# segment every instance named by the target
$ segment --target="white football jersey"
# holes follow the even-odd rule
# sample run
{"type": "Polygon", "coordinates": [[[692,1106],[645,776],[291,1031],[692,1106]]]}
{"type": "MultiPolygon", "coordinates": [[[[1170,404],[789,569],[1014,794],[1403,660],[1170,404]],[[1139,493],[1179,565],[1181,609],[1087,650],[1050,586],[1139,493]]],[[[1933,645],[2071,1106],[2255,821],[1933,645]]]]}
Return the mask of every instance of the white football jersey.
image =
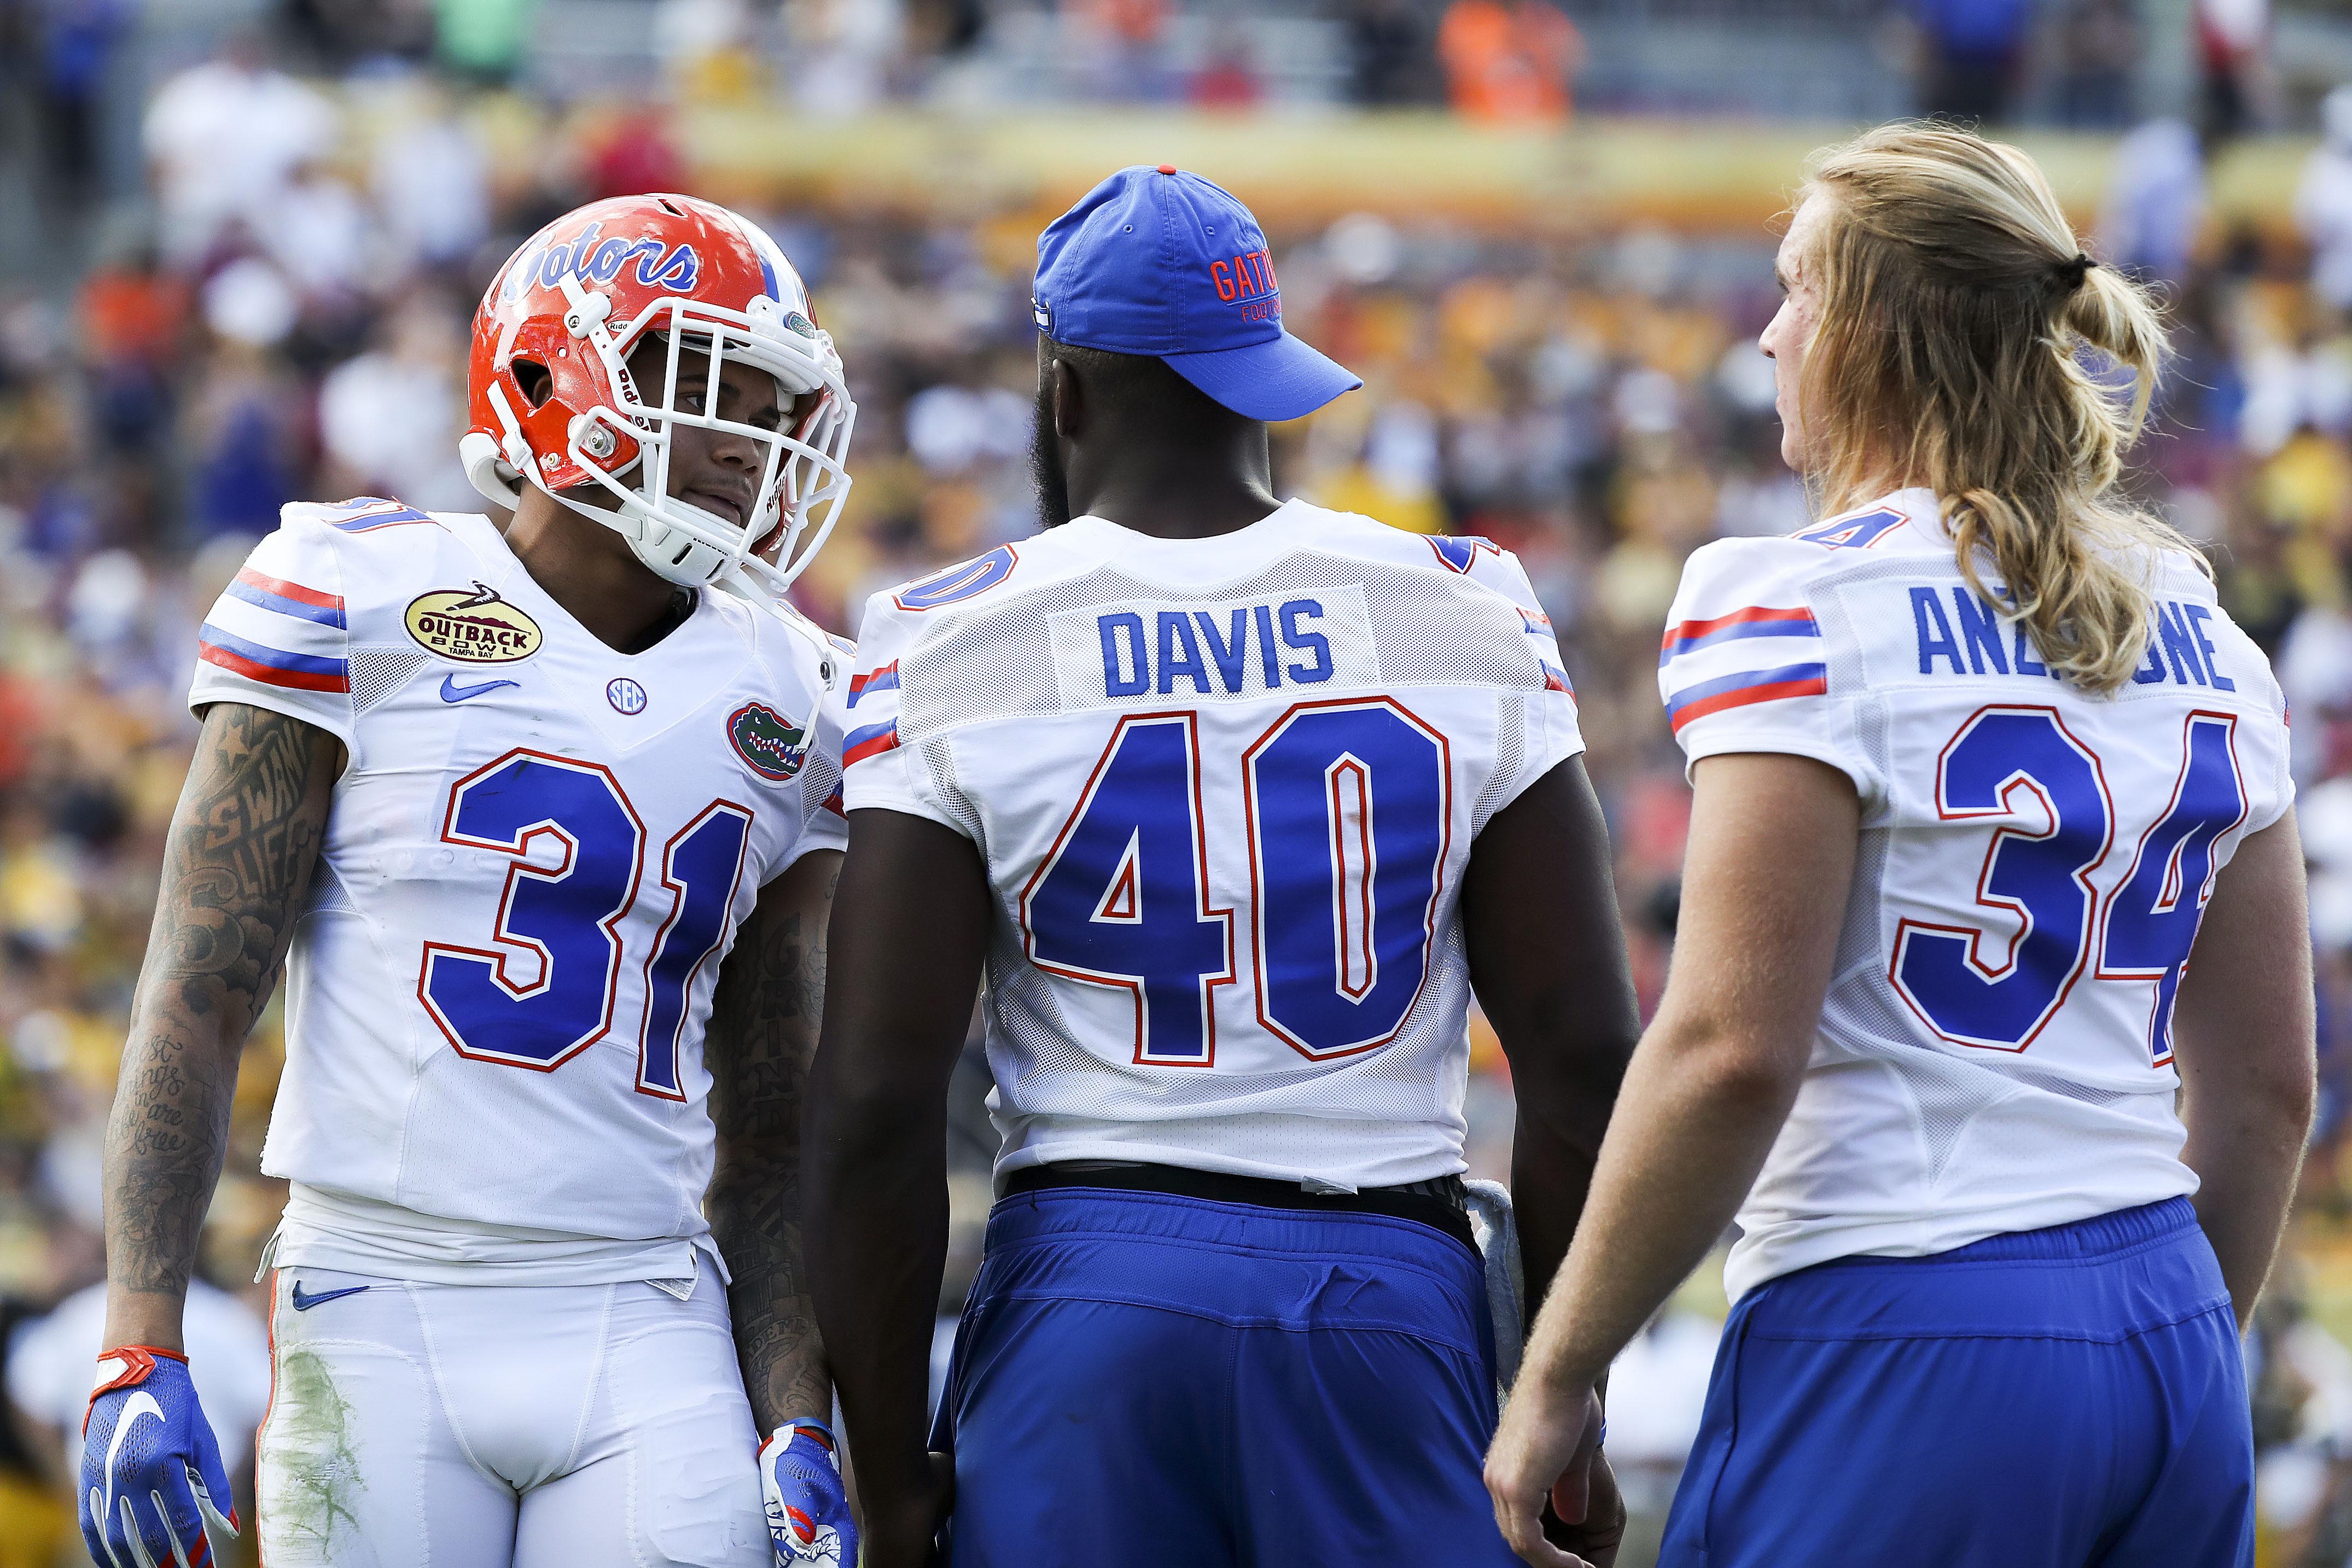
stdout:
{"type": "Polygon", "coordinates": [[[897,810],[943,822],[981,847],[998,903],[984,1010],[1003,1174],[1048,1160],[1120,1159],[1357,1187],[1412,1182],[1462,1170],[1468,982],[1457,904],[1473,840],[1495,812],[1582,745],[1556,643],[1516,559],[1483,540],[1427,538],[1292,501],[1250,528],[1212,538],[1169,541],[1088,517],[873,600],[866,610],[845,743],[848,806],[897,810]]]}
{"type": "Polygon", "coordinates": [[[276,1260],[418,1278],[488,1278],[462,1265],[550,1263],[565,1281],[689,1276],[715,1148],[701,1040],[719,965],[762,887],[806,852],[846,842],[837,799],[840,696],[825,697],[815,642],[728,592],[704,591],[692,615],[649,651],[625,655],[595,639],[538,586],[488,519],[365,500],[337,507],[293,505],[221,596],[204,627],[191,706],[236,701],[290,715],[335,734],[349,751],[288,964],[287,1061],[264,1151],[263,1170],[296,1184],[276,1260]]]}
{"type": "Polygon", "coordinates": [[[1928,1255],[2000,1234],[2063,1224],[2191,1192],[2169,1036],[2170,1008],[2216,873],[2245,835],[2273,824],[2291,804],[2284,704],[2263,655],[2218,606],[2210,579],[2178,552],[2152,562],[2160,618],[2142,669],[2117,695],[2095,698],[2049,674],[2020,627],[1967,585],[1931,492],[1908,489],[1790,537],[1717,541],[1691,556],[1666,630],[1659,675],[1671,725],[1689,759],[1740,751],[1797,753],[1841,768],[1858,790],[1864,831],[1832,979],[1800,1096],[1745,1206],[1726,1281],[1735,1296],[1777,1275],[1845,1255],[1928,1255]]]}

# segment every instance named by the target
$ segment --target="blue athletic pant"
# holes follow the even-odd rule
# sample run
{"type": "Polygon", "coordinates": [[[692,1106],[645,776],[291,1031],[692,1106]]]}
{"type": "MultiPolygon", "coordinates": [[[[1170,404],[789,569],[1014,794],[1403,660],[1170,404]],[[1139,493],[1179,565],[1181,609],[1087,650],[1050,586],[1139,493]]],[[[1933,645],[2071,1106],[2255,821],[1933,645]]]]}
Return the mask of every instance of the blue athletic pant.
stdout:
{"type": "Polygon", "coordinates": [[[1445,1564],[1447,1568],[1501,1568],[1517,1563],[1495,1526],[1481,1467],[1496,1420],[1491,1332],[1479,1260],[1460,1240],[1415,1221],[1374,1215],[1276,1209],[1147,1192],[1059,1187],[1004,1197],[989,1220],[986,1257],[961,1323],[935,1448],[952,1440],[957,1484],[950,1562],[957,1568],[1309,1568],[1314,1564],[1445,1564]]]}
{"type": "Polygon", "coordinates": [[[1743,1297],[1726,1323],[1696,1446],[1672,1507],[1661,1568],[1886,1568],[1898,1563],[1967,1568],[2234,1568],[2252,1563],[2252,1454],[2247,1392],[2231,1305],[2213,1254],[2184,1197],[2045,1230],[2004,1235],[1929,1258],[1851,1258],[1780,1277],[1743,1297]]]}

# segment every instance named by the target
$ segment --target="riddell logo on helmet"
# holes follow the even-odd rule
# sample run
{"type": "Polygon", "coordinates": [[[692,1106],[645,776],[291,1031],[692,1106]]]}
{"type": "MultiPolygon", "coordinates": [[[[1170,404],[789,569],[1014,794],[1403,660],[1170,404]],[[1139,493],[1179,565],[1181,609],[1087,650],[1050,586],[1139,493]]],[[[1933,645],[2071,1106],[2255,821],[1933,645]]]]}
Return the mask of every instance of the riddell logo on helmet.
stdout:
{"type": "Polygon", "coordinates": [[[585,283],[608,284],[633,260],[636,283],[678,294],[691,293],[699,277],[700,260],[690,244],[680,242],[673,246],[652,236],[633,241],[618,237],[599,239],[604,225],[600,221],[590,223],[572,239],[521,255],[509,268],[499,298],[509,300],[525,287],[552,287],[567,271],[585,283]]]}

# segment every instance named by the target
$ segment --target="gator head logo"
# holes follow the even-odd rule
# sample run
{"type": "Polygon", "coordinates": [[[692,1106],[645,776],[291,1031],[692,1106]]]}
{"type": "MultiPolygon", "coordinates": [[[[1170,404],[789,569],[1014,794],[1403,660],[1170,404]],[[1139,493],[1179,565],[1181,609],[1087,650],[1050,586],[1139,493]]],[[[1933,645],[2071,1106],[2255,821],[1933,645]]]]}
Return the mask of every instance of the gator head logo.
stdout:
{"type": "Polygon", "coordinates": [[[537,652],[543,643],[543,633],[532,618],[478,580],[470,588],[432,591],[413,600],[404,616],[409,633],[420,646],[441,657],[469,664],[503,664],[520,661],[537,652]]]}
{"type": "Polygon", "coordinates": [[[763,778],[777,782],[790,781],[802,769],[807,755],[804,731],[762,704],[750,703],[731,713],[726,725],[731,745],[748,767],[763,778]]]}

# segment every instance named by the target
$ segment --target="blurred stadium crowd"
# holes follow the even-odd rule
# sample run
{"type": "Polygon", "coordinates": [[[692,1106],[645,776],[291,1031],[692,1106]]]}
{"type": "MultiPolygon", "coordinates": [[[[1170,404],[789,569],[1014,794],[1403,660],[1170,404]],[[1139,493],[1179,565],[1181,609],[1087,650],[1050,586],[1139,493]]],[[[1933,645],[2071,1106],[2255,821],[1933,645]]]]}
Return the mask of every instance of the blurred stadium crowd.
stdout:
{"type": "MultiPolygon", "coordinates": [[[[130,214],[86,214],[97,260],[70,293],[0,291],[0,1330],[12,1419],[0,1432],[0,1568],[75,1560],[59,1461],[99,1333],[85,1290],[101,1278],[99,1173],[104,1124],[169,819],[194,729],[182,705],[199,619],[283,501],[378,494],[432,508],[480,509],[457,465],[467,311],[499,263],[540,224],[592,196],[693,185],[672,128],[655,109],[580,120],[495,85],[512,73],[495,5],[467,5],[439,74],[372,69],[325,86],[279,70],[248,37],[165,81],[144,110],[152,200],[130,214]]],[[[1266,209],[1290,328],[1364,375],[1365,391],[1276,435],[1277,488],[1413,529],[1484,535],[1519,552],[1560,633],[1616,847],[1625,925],[1645,999],[1657,995],[1673,929],[1687,797],[1655,691],[1655,640],[1685,554],[1715,536],[1784,531],[1808,516],[1805,494],[1780,465],[1770,371],[1752,341],[1776,304],[1768,233],[1702,235],[1637,227],[1569,239],[1360,214],[1306,227],[1266,209]]],[[[2293,704],[2321,956],[2324,1102],[2296,1256],[2253,1340],[2271,1563],[2345,1563],[2352,1539],[2352,1355],[2327,1325],[2352,1291],[2352,1170],[2339,1169],[2352,1079],[2352,100],[2306,172],[2296,231],[2226,228],[2202,220],[2202,152],[2187,125],[2143,129],[2119,156],[2104,253],[2162,276],[2177,304],[2179,361],[2144,451],[2144,496],[2213,550],[2230,609],[2277,660],[2293,704]]],[[[837,204],[754,211],[807,277],[860,406],[848,522],[801,587],[810,613],[853,636],[866,594],[1034,528],[1026,457],[1034,377],[1028,287],[1038,214],[1024,208],[922,221],[837,204]]],[[[282,1051],[274,1011],[245,1057],[233,1149],[207,1237],[222,1392],[205,1396],[226,1426],[258,1419],[251,1321],[235,1304],[283,1199],[257,1162],[282,1051]]],[[[1697,1414],[1721,1295],[1704,1280],[1632,1354],[1612,1398],[1612,1447],[1638,1511],[1662,1509],[1697,1414]]],[[[961,1249],[974,1263],[990,1148],[976,1054],[959,1081],[961,1249]]],[[[1474,1057],[1472,1155],[1477,1175],[1507,1170],[1510,1087],[1490,1038],[1474,1057]]],[[[78,212],[71,92],[51,92],[47,204],[78,212]]],[[[889,11],[953,37],[957,4],[889,11]]],[[[324,20],[306,45],[315,64],[350,47],[324,20]]],[[[1107,28],[1150,0],[1104,0],[1107,28]]]]}

